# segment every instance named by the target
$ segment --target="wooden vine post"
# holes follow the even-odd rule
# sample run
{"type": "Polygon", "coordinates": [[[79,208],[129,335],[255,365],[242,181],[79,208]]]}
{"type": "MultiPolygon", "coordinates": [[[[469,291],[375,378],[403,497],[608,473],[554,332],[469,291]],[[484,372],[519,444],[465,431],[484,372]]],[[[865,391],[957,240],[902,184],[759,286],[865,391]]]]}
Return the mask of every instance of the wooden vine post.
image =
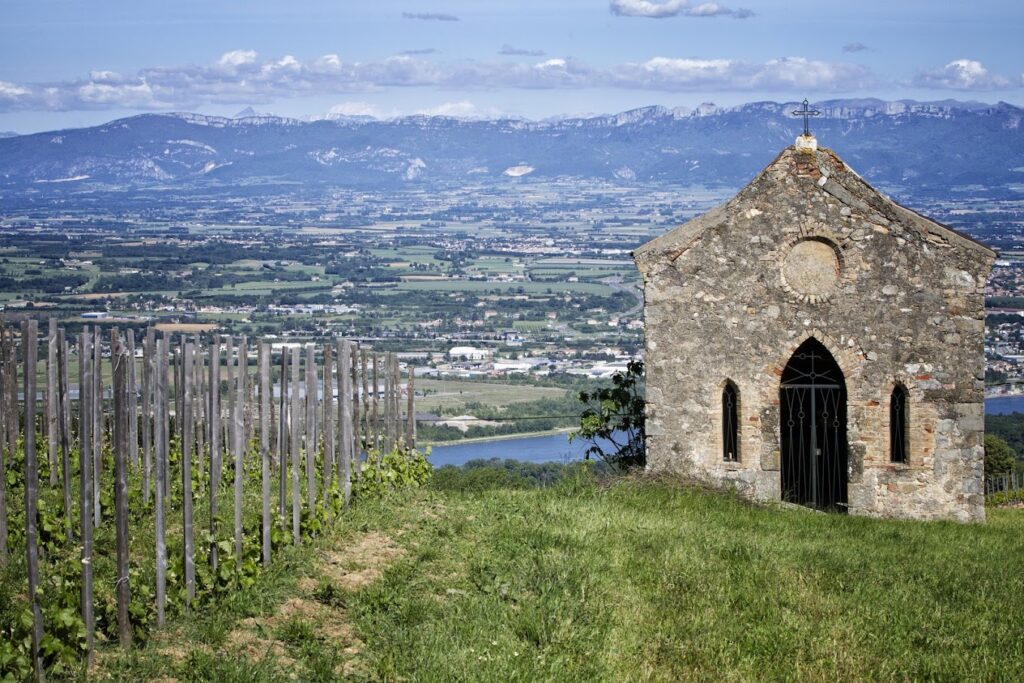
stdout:
{"type": "Polygon", "coordinates": [[[380,379],[378,354],[374,353],[372,357],[372,398],[373,402],[372,417],[372,433],[373,439],[372,448],[375,452],[375,457],[379,458],[382,445],[380,438],[380,412],[379,408],[380,398],[380,388],[379,381],[380,379]]]}
{"type": "Polygon", "coordinates": [[[354,446],[352,409],[353,387],[351,368],[352,355],[349,340],[343,339],[338,342],[338,371],[339,411],[340,437],[339,461],[340,469],[339,476],[342,488],[344,504],[348,506],[351,496],[351,471],[354,446]]]}
{"type": "Polygon", "coordinates": [[[74,539],[74,534],[72,514],[72,498],[70,452],[71,426],[68,365],[68,357],[69,349],[64,329],[58,329],[58,381],[59,419],[59,433],[61,452],[61,475],[66,538],[70,544],[74,539]]]}
{"type": "Polygon", "coordinates": [[[156,474],[155,501],[156,606],[158,626],[163,626],[165,622],[167,558],[165,520],[165,498],[167,490],[167,467],[169,447],[168,380],[168,358],[169,352],[167,339],[163,337],[155,341],[156,364],[154,401],[155,465],[156,474]]]}
{"type": "Polygon", "coordinates": [[[9,375],[12,369],[9,360],[7,328],[0,321],[0,566],[5,566],[8,561],[8,550],[7,546],[8,538],[6,469],[6,456],[8,452],[8,433],[11,410],[11,405],[8,401],[6,389],[9,375]]]}
{"type": "Polygon", "coordinates": [[[58,350],[57,328],[55,318],[50,318],[48,323],[46,379],[46,422],[47,452],[49,475],[49,484],[51,488],[56,486],[58,482],[57,452],[58,448],[58,418],[59,400],[57,396],[58,390],[57,384],[58,380],[57,362],[58,350]]]}
{"type": "Polygon", "coordinates": [[[292,348],[291,369],[291,400],[290,411],[291,423],[290,427],[291,447],[292,512],[293,541],[296,545],[300,543],[301,521],[301,498],[299,472],[300,431],[298,425],[300,418],[300,399],[299,395],[301,350],[296,346],[292,348]]]}
{"type": "Polygon", "coordinates": [[[94,642],[95,622],[93,608],[93,570],[92,561],[93,539],[93,516],[92,512],[93,478],[92,438],[94,389],[93,372],[92,336],[86,326],[80,335],[79,352],[79,515],[80,522],[82,581],[80,602],[82,619],[85,627],[87,664],[91,666],[94,660],[94,642]]]}
{"type": "MultiPolygon", "coordinates": [[[[359,458],[362,446],[362,432],[360,416],[360,394],[358,380],[358,344],[349,343],[351,352],[349,361],[350,373],[350,386],[352,409],[352,450],[351,457],[357,462],[359,458]]],[[[351,484],[351,470],[352,466],[350,461],[350,471],[349,480],[351,484]]],[[[339,385],[339,396],[341,390],[339,385]]]]}
{"type": "Polygon", "coordinates": [[[182,398],[180,404],[183,408],[181,435],[182,497],[183,524],[184,570],[187,597],[186,602],[186,610],[190,609],[195,597],[195,581],[193,518],[192,467],[192,435],[191,366],[193,347],[192,342],[185,342],[181,375],[183,382],[182,398]]]}
{"type": "Polygon", "coordinates": [[[316,403],[317,386],[316,381],[315,352],[314,344],[306,344],[305,373],[304,389],[305,393],[305,409],[304,442],[307,489],[307,508],[310,515],[312,515],[316,505],[317,488],[315,462],[316,441],[316,422],[317,418],[316,403]]]}
{"type": "Polygon", "coordinates": [[[262,557],[264,567],[268,567],[271,560],[271,527],[270,494],[271,461],[270,454],[270,438],[271,408],[272,402],[270,376],[270,356],[271,350],[268,342],[261,342],[259,346],[258,358],[259,378],[259,417],[260,427],[259,431],[260,445],[262,496],[262,522],[261,527],[262,557]]]}
{"type": "Polygon", "coordinates": [[[229,455],[233,452],[234,444],[234,430],[235,426],[234,417],[235,398],[236,396],[233,364],[234,360],[234,355],[233,338],[229,335],[225,337],[226,378],[227,392],[227,420],[225,425],[226,437],[224,442],[224,446],[229,455]]]}
{"type": "Polygon", "coordinates": [[[43,619],[39,599],[40,579],[37,517],[38,513],[38,466],[36,448],[36,411],[38,335],[38,323],[34,320],[27,320],[22,323],[22,340],[24,363],[24,423],[25,489],[26,549],[29,598],[31,605],[33,623],[31,633],[31,658],[36,680],[44,680],[44,673],[41,648],[43,636],[43,619]]]}
{"type": "Polygon", "coordinates": [[[383,370],[384,378],[383,416],[384,438],[384,445],[381,453],[378,457],[378,463],[385,452],[390,452],[393,447],[393,427],[394,421],[392,396],[394,388],[391,367],[391,362],[392,354],[389,352],[384,355],[383,370]]]}
{"type": "Polygon", "coordinates": [[[323,450],[323,484],[325,492],[332,487],[334,479],[335,437],[333,424],[334,418],[333,360],[331,344],[329,340],[323,347],[323,378],[322,382],[323,404],[323,436],[322,440],[323,450]]]}
{"type": "Polygon", "coordinates": [[[102,377],[102,334],[99,326],[95,326],[92,335],[93,371],[93,389],[91,405],[93,412],[93,427],[92,431],[93,443],[92,453],[93,457],[92,480],[93,490],[92,499],[93,505],[94,527],[99,527],[102,522],[101,497],[101,479],[103,472],[103,401],[104,397],[102,377]]]}
{"type": "Polygon", "coordinates": [[[131,422],[129,412],[129,363],[134,363],[134,355],[130,353],[131,346],[126,346],[119,340],[115,329],[111,336],[113,376],[114,434],[115,516],[117,577],[116,584],[118,633],[120,646],[127,648],[131,643],[132,631],[129,616],[130,592],[128,558],[128,509],[127,468],[130,448],[131,422]]]}
{"type": "Polygon", "coordinates": [[[242,566],[243,541],[242,536],[242,503],[244,468],[244,441],[245,437],[244,418],[244,411],[246,399],[246,339],[243,335],[239,340],[237,351],[238,356],[237,393],[234,405],[234,434],[235,440],[233,444],[234,460],[234,530],[236,570],[240,573],[242,566]]]}
{"type": "Polygon", "coordinates": [[[129,330],[127,334],[127,345],[126,352],[128,357],[126,382],[127,400],[127,417],[128,421],[127,428],[128,453],[129,461],[134,469],[138,469],[140,464],[139,460],[138,419],[138,403],[135,360],[136,352],[136,347],[134,331],[129,330]]]}
{"type": "Polygon", "coordinates": [[[370,396],[368,380],[368,355],[366,349],[360,349],[360,375],[362,383],[363,411],[363,430],[364,437],[362,443],[356,446],[360,449],[355,454],[353,477],[357,481],[361,478],[362,456],[363,451],[369,452],[373,445],[371,440],[372,428],[370,421],[370,396]]]}
{"type": "Polygon", "coordinates": [[[222,471],[220,385],[220,366],[221,362],[220,337],[215,335],[211,341],[209,364],[209,443],[210,448],[209,515],[210,540],[209,559],[211,567],[215,575],[218,568],[217,525],[218,503],[222,471]]]}
{"type": "Polygon", "coordinates": [[[406,437],[406,443],[409,448],[415,448],[417,436],[416,429],[415,396],[415,369],[414,365],[411,361],[407,366],[407,371],[408,375],[406,388],[407,394],[407,414],[406,437]]]}
{"type": "Polygon", "coordinates": [[[150,498],[152,467],[153,433],[153,386],[154,382],[153,361],[155,350],[155,332],[153,328],[148,328],[143,343],[143,359],[141,393],[142,449],[142,476],[143,500],[148,505],[150,498]]]}
{"type": "Polygon", "coordinates": [[[282,346],[281,355],[281,365],[279,387],[279,403],[278,418],[279,422],[277,434],[278,442],[279,496],[279,501],[278,511],[279,517],[283,520],[286,514],[286,491],[287,485],[289,432],[288,401],[288,349],[282,346]]]}

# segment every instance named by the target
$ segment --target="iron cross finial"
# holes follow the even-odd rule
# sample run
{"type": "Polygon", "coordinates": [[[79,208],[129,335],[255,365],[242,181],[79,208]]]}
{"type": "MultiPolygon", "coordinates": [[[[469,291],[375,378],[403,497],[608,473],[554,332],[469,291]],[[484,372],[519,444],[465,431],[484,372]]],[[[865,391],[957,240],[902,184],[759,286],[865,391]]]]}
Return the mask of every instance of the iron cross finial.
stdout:
{"type": "Polygon", "coordinates": [[[802,103],[802,108],[790,113],[795,116],[803,116],[804,126],[804,130],[803,135],[809,137],[811,136],[809,128],[809,118],[813,116],[817,116],[821,115],[821,111],[810,109],[808,100],[804,99],[802,103]]]}

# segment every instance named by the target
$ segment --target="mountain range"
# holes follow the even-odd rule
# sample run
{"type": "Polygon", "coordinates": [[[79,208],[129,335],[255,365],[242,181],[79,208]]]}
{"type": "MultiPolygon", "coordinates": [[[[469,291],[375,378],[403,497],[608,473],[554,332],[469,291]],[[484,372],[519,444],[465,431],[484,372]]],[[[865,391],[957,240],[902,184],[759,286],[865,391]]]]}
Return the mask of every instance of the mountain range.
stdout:
{"type": "MultiPolygon", "coordinates": [[[[138,115],[93,127],[0,138],[0,188],[7,194],[26,191],[61,192],[114,187],[230,187],[242,184],[317,185],[380,188],[559,177],[597,178],[626,184],[650,182],[728,186],[742,186],[803,130],[793,103],[759,102],[732,107],[702,106],[692,109],[653,106],[610,115],[531,121],[515,119],[479,120],[415,116],[387,120],[339,116],[307,121],[252,113],[233,118],[182,113],[138,115]]],[[[812,106],[822,113],[810,123],[820,145],[834,149],[852,168],[874,184],[923,196],[962,191],[1016,194],[1024,180],[1023,109],[1006,103],[885,101],[865,99],[821,101],[812,106]]]]}

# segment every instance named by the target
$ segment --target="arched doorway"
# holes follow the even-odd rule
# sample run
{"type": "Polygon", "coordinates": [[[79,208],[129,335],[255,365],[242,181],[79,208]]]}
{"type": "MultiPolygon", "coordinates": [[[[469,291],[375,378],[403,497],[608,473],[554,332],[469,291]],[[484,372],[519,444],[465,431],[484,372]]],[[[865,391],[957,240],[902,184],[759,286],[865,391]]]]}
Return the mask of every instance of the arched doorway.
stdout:
{"type": "Polygon", "coordinates": [[[783,372],[780,389],[782,499],[786,501],[821,509],[845,511],[847,502],[847,459],[848,455],[846,409],[846,387],[842,371],[830,352],[817,339],[810,337],[795,351],[783,372]]]}

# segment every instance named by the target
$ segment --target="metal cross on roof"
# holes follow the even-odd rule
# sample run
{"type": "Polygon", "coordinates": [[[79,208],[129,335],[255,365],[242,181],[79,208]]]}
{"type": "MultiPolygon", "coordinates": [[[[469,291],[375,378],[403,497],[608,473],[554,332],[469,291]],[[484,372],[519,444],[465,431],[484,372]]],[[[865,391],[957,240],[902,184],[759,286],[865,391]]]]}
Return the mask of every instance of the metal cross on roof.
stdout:
{"type": "Polygon", "coordinates": [[[809,118],[813,116],[817,116],[821,115],[821,111],[810,109],[808,100],[804,99],[802,103],[802,108],[790,113],[795,116],[803,116],[804,124],[804,130],[803,135],[809,137],[811,136],[809,128],[809,118]]]}

